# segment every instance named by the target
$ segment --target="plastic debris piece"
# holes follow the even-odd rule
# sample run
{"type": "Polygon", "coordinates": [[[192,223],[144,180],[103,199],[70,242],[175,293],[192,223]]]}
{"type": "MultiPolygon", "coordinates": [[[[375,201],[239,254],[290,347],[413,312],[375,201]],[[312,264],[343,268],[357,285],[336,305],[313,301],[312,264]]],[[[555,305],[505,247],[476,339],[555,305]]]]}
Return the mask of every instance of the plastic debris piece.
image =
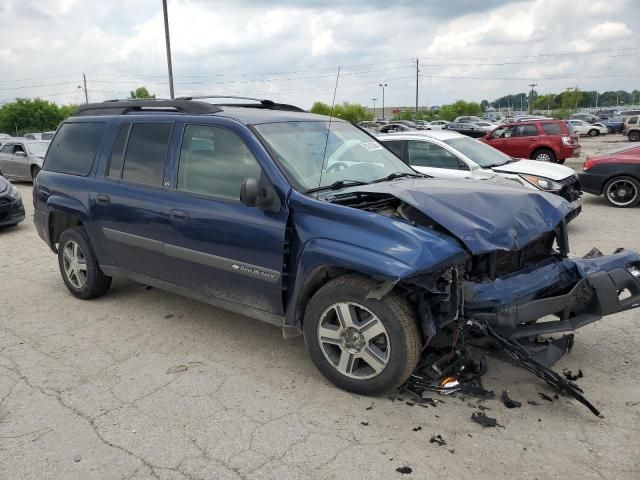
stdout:
{"type": "Polygon", "coordinates": [[[577,374],[573,375],[571,370],[564,370],[563,373],[566,379],[570,381],[574,381],[583,378],[583,373],[581,369],[579,369],[577,374]]]}
{"type": "Polygon", "coordinates": [[[405,467],[400,467],[396,469],[396,472],[403,474],[411,474],[412,472],[412,468],[407,466],[403,466],[405,467]]]}
{"type": "Polygon", "coordinates": [[[508,396],[508,392],[506,390],[502,392],[501,398],[503,403],[508,409],[519,408],[522,406],[522,403],[518,401],[512,399],[508,396]]]}
{"type": "Polygon", "coordinates": [[[442,446],[446,445],[446,442],[440,434],[434,436],[432,436],[430,440],[430,443],[434,443],[440,446],[442,446]]]}
{"type": "Polygon", "coordinates": [[[499,424],[495,418],[488,417],[484,412],[475,412],[471,415],[471,419],[475,422],[486,428],[491,428],[499,426],[499,427],[504,428],[503,426],[499,424]]]}
{"type": "Polygon", "coordinates": [[[559,399],[559,396],[556,394],[552,397],[541,392],[538,392],[538,395],[545,400],[546,400],[550,402],[554,402],[554,401],[559,399]]]}
{"type": "Polygon", "coordinates": [[[413,430],[415,432],[422,430],[422,427],[420,426],[416,426],[418,427],[414,427],[413,430]]]}
{"type": "Polygon", "coordinates": [[[363,426],[367,426],[370,424],[367,422],[362,421],[361,424],[363,426]]]}
{"type": "Polygon", "coordinates": [[[538,402],[533,400],[529,400],[526,402],[530,405],[537,406],[539,406],[542,405],[538,402]]]}
{"type": "Polygon", "coordinates": [[[184,372],[188,370],[188,367],[185,365],[177,365],[177,366],[169,368],[166,373],[168,374],[184,372]]]}

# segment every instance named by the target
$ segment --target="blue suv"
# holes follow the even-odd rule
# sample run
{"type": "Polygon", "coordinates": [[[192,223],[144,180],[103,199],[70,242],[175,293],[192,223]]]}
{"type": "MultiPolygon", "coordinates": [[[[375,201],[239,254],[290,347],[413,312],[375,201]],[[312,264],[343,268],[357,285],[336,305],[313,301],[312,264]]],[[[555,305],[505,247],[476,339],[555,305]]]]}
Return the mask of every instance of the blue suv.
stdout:
{"type": "Polygon", "coordinates": [[[296,108],[267,101],[230,106],[187,99],[113,102],[84,105],[58,128],[33,188],[36,230],[57,256],[63,281],[73,295],[84,300],[106,294],[113,276],[122,276],[277,325],[286,337],[303,334],[309,354],[320,371],[337,386],[361,394],[379,394],[406,381],[422,356],[438,345],[461,343],[466,330],[484,324],[512,339],[527,339],[546,333],[572,331],[603,316],[638,306],[640,299],[640,255],[625,250],[606,257],[596,252],[582,258],[570,258],[565,219],[571,207],[563,198],[545,192],[484,182],[433,179],[415,172],[370,135],[345,121],[303,112],[296,108]],[[556,315],[555,321],[536,322],[545,315],[556,315]]]}

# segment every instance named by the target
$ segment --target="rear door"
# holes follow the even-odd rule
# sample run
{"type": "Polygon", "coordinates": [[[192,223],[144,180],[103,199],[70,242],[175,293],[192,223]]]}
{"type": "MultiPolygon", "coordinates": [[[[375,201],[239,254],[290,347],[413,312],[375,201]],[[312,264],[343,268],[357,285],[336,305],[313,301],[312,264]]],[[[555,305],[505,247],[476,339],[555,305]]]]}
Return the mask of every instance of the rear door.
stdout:
{"type": "Polygon", "coordinates": [[[171,225],[169,218],[171,197],[164,182],[166,161],[169,154],[169,145],[174,123],[170,121],[145,121],[126,122],[119,125],[109,154],[105,173],[99,172],[100,179],[96,181],[96,187],[91,193],[92,236],[99,240],[95,243],[100,246],[101,263],[122,268],[128,271],[167,281],[172,266],[165,261],[162,244],[168,238],[171,225]]]}
{"type": "Polygon", "coordinates": [[[539,143],[539,136],[537,127],[535,123],[525,123],[510,127],[503,152],[515,158],[529,158],[536,144],[539,143]]]}
{"type": "Polygon", "coordinates": [[[170,195],[169,228],[165,248],[167,255],[179,267],[171,271],[171,281],[202,294],[277,314],[283,314],[282,282],[285,242],[285,232],[288,214],[285,205],[277,212],[269,212],[256,207],[245,206],[240,201],[240,188],[246,178],[259,180],[264,174],[255,152],[259,147],[255,139],[249,146],[236,131],[221,125],[186,124],[183,131],[176,172],[171,181],[175,188],[170,195]]]}
{"type": "Polygon", "coordinates": [[[0,150],[0,171],[3,175],[8,177],[12,175],[13,166],[12,159],[14,148],[13,142],[9,142],[4,144],[0,150]]]}

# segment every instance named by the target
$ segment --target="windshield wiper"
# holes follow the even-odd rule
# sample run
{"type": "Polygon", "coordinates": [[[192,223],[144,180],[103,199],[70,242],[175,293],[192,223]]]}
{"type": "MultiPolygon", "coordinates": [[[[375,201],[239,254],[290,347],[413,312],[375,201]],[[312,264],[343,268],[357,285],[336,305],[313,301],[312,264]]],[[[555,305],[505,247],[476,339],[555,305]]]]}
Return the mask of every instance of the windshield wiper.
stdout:
{"type": "Polygon", "coordinates": [[[312,188],[307,190],[306,193],[311,193],[326,190],[336,190],[350,186],[366,185],[370,183],[363,181],[346,179],[345,180],[341,180],[331,183],[333,184],[312,188]]]}
{"type": "Polygon", "coordinates": [[[400,172],[395,172],[390,174],[383,178],[377,179],[371,182],[372,183],[377,183],[386,181],[390,181],[395,179],[405,177],[426,178],[425,175],[420,174],[416,173],[400,172]]]}

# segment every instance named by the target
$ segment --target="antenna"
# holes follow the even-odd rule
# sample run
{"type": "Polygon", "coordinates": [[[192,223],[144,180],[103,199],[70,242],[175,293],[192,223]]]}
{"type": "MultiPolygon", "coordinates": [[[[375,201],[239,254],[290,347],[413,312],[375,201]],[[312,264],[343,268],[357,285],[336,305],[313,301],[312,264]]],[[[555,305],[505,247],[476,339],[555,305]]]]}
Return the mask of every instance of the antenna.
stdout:
{"type": "MultiPolygon", "coordinates": [[[[321,167],[320,176],[318,187],[322,186],[321,185],[322,179],[322,174],[324,169],[326,153],[330,131],[336,95],[340,72],[340,65],[337,72],[336,80],[333,97],[332,106],[331,106],[329,122],[324,146],[322,163],[321,167]]],[[[319,196],[319,191],[315,197],[318,198],[319,196]]]]}

